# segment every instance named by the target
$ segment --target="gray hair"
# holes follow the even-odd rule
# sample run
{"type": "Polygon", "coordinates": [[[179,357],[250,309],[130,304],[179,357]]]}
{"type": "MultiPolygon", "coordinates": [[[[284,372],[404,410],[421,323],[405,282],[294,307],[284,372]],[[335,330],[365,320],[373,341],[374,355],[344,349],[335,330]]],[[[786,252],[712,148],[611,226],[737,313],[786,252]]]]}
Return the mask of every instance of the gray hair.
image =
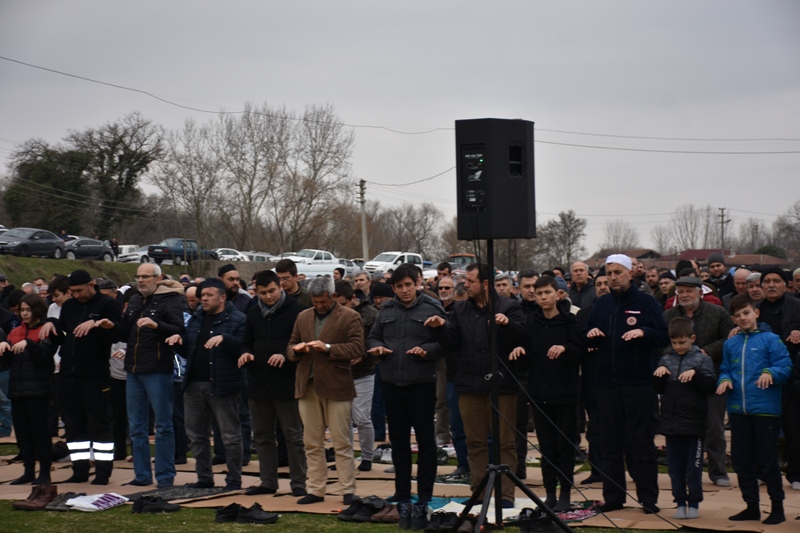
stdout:
{"type": "Polygon", "coordinates": [[[754,272],[747,276],[746,281],[746,283],[750,283],[759,282],[760,284],[761,277],[761,273],[757,272],[754,272]]]}
{"type": "Polygon", "coordinates": [[[309,294],[313,297],[318,297],[323,296],[326,294],[332,297],[335,292],[335,286],[334,282],[330,277],[321,277],[312,278],[308,285],[309,294]]]}
{"type": "Polygon", "coordinates": [[[494,278],[495,283],[498,281],[507,280],[511,281],[508,273],[499,273],[501,274],[497,274],[494,278]]]}
{"type": "Polygon", "coordinates": [[[152,265],[153,269],[153,274],[156,276],[161,276],[162,274],[162,270],[159,264],[155,263],[149,263],[152,265]]]}
{"type": "Polygon", "coordinates": [[[366,276],[368,280],[372,280],[372,274],[369,272],[365,270],[359,270],[354,274],[353,279],[357,278],[359,276],[366,276]]]}

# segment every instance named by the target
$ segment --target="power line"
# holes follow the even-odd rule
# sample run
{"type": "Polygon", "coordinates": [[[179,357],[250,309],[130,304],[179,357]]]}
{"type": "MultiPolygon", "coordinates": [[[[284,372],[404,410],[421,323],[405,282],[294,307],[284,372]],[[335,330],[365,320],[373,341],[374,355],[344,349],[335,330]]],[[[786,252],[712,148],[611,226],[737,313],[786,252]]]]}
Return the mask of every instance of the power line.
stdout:
{"type": "Polygon", "coordinates": [[[612,147],[589,145],[585,145],[538,140],[534,140],[535,143],[594,149],[656,153],[690,154],[711,155],[766,155],[789,154],[795,154],[800,153],[800,151],[701,151],[679,150],[668,150],[635,148],[612,147]]]}

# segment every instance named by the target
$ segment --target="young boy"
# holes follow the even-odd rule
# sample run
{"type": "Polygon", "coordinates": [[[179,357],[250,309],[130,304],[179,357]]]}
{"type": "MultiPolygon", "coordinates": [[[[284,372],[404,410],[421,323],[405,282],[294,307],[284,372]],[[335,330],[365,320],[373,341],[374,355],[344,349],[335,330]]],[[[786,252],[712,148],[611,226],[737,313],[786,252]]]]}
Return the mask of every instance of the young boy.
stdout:
{"type": "Polygon", "coordinates": [[[734,521],[760,520],[758,478],[765,481],[772,505],[772,511],[763,524],[777,524],[785,521],[783,505],[784,494],[779,466],[777,441],[780,427],[782,385],[787,382],[792,371],[792,363],[788,352],[778,336],[773,333],[759,330],[758,323],[759,311],[747,294],[739,294],[730,301],[730,310],[733,320],[740,329],[739,333],[725,342],[723,349],[723,358],[717,390],[717,394],[727,394],[727,405],[731,428],[731,457],[734,470],[737,474],[743,499],[747,505],[745,510],[729,518],[734,521]]]}
{"type": "Polygon", "coordinates": [[[674,500],[677,504],[676,519],[699,519],[699,502],[703,501],[702,482],[702,468],[703,438],[705,433],[707,410],[707,396],[715,392],[716,376],[712,359],[693,344],[696,338],[691,321],[683,317],[677,317],[670,321],[668,328],[672,350],[661,358],[655,373],[655,389],[661,396],[659,433],[666,436],[668,468],[674,500]]]}
{"type": "Polygon", "coordinates": [[[539,278],[534,285],[535,296],[538,307],[527,315],[525,347],[516,347],[509,356],[512,360],[526,354],[521,363],[528,368],[527,393],[532,400],[534,420],[541,453],[544,457],[542,464],[542,474],[547,496],[545,504],[552,509],[559,512],[571,510],[570,492],[572,487],[575,458],[575,442],[578,438],[577,429],[577,407],[579,399],[579,365],[584,349],[580,341],[580,327],[574,315],[570,313],[570,301],[558,299],[558,283],[554,278],[546,275],[539,278]],[[556,488],[560,483],[560,494],[556,500],[556,488]]]}

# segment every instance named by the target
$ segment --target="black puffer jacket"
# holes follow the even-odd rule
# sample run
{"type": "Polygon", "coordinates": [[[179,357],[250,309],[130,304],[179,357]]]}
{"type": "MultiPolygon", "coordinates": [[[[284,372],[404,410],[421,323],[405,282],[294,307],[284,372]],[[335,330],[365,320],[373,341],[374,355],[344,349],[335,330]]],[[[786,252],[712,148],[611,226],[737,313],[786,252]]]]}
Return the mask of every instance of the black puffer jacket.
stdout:
{"type": "MultiPolygon", "coordinates": [[[[216,395],[224,395],[239,392],[246,387],[246,378],[244,373],[238,366],[245,326],[246,316],[236,308],[234,304],[226,301],[225,308],[216,317],[212,323],[209,338],[221,335],[223,339],[221,344],[209,350],[208,358],[211,394],[216,395]]],[[[197,347],[197,342],[201,334],[205,313],[202,307],[198,306],[197,310],[188,322],[182,345],[174,347],[179,354],[187,359],[186,372],[186,377],[183,382],[183,389],[185,390],[192,374],[192,367],[195,363],[194,358],[197,347]]]]}
{"type": "Polygon", "coordinates": [[[10,332],[6,341],[10,346],[27,339],[26,349],[21,353],[17,354],[9,350],[5,352],[2,359],[10,364],[9,389],[8,395],[11,399],[50,396],[53,392],[53,380],[54,364],[53,355],[56,349],[48,339],[40,343],[38,339],[39,331],[44,322],[40,322],[33,329],[24,324],[19,326],[10,332]]]}
{"type": "Polygon", "coordinates": [[[248,395],[253,398],[266,398],[284,400],[290,400],[294,398],[295,387],[296,363],[287,359],[280,368],[268,364],[269,358],[275,354],[281,354],[285,357],[288,344],[298,314],[307,308],[288,294],[282,305],[266,318],[262,316],[260,306],[254,305],[248,309],[241,352],[254,354],[254,360],[246,365],[249,374],[248,395]]]}
{"type": "Polygon", "coordinates": [[[582,356],[585,350],[581,342],[581,329],[576,317],[569,311],[570,307],[569,300],[558,301],[559,313],[551,319],[546,318],[543,311],[538,307],[527,316],[525,349],[527,353],[520,360],[520,364],[527,368],[528,376],[527,391],[535,402],[561,404],[577,404],[579,400],[580,388],[579,368],[582,356]],[[562,345],[567,349],[557,359],[551,359],[546,355],[553,345],[562,345]]]}
{"type": "MultiPolygon", "coordinates": [[[[478,394],[489,394],[491,390],[491,382],[485,378],[491,373],[491,361],[489,357],[488,329],[489,319],[486,306],[480,307],[471,299],[454,303],[451,310],[447,315],[447,321],[444,327],[433,329],[443,349],[450,351],[457,351],[458,360],[456,373],[453,378],[453,382],[459,392],[478,394]]],[[[495,326],[493,337],[496,341],[498,357],[502,359],[515,375],[518,362],[507,361],[512,349],[524,342],[525,316],[519,304],[516,300],[500,296],[493,292],[493,312],[503,314],[509,318],[509,324],[505,326],[495,326]]],[[[502,394],[516,393],[519,389],[517,382],[505,369],[502,363],[498,362],[498,369],[501,376],[497,376],[498,391],[502,394]]]]}
{"type": "Polygon", "coordinates": [[[654,387],[661,396],[659,427],[658,433],[665,435],[688,435],[700,437],[705,436],[707,409],[707,397],[715,391],[717,377],[710,357],[702,353],[696,345],[687,354],[680,356],[673,352],[663,356],[657,366],[665,366],[671,373],[659,378],[654,376],[654,387]],[[683,383],[678,380],[680,374],[693,368],[696,372],[691,381],[683,383]]]}
{"type": "Polygon", "coordinates": [[[183,299],[183,287],[179,282],[172,280],[159,281],[155,292],[146,298],[141,295],[136,295],[130,300],[118,333],[119,340],[127,340],[127,349],[125,359],[125,370],[132,373],[173,373],[173,348],[166,344],[166,339],[172,335],[184,333],[183,299]],[[150,318],[158,324],[158,329],[136,326],[139,318],[150,318]]]}
{"type": "Polygon", "coordinates": [[[437,359],[445,355],[435,338],[433,330],[422,325],[431,316],[445,316],[444,310],[439,302],[418,292],[414,303],[407,307],[400,303],[396,297],[383,303],[366,342],[367,349],[383,346],[389,348],[393,353],[379,357],[382,381],[401,386],[436,382],[437,359]],[[419,346],[427,352],[424,357],[406,354],[408,350],[419,346]]]}

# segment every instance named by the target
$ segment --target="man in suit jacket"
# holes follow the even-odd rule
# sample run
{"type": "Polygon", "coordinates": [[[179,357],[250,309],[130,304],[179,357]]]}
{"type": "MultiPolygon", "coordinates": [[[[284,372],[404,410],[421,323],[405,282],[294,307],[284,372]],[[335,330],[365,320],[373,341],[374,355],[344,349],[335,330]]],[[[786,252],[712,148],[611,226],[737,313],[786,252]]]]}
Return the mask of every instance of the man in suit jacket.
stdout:
{"type": "Polygon", "coordinates": [[[324,501],[328,470],[325,458],[325,439],[326,425],[330,432],[335,452],[336,470],[342,490],[344,503],[350,506],[355,495],[355,464],[350,436],[351,404],[356,394],[350,362],[364,354],[364,336],[360,317],[358,313],[337,303],[333,279],[320,277],[312,280],[308,287],[313,307],[302,312],[297,317],[287,351],[288,360],[298,361],[295,384],[295,397],[299,399],[299,409],[304,428],[304,444],[307,461],[307,495],[298,500],[299,505],[324,501]]]}

